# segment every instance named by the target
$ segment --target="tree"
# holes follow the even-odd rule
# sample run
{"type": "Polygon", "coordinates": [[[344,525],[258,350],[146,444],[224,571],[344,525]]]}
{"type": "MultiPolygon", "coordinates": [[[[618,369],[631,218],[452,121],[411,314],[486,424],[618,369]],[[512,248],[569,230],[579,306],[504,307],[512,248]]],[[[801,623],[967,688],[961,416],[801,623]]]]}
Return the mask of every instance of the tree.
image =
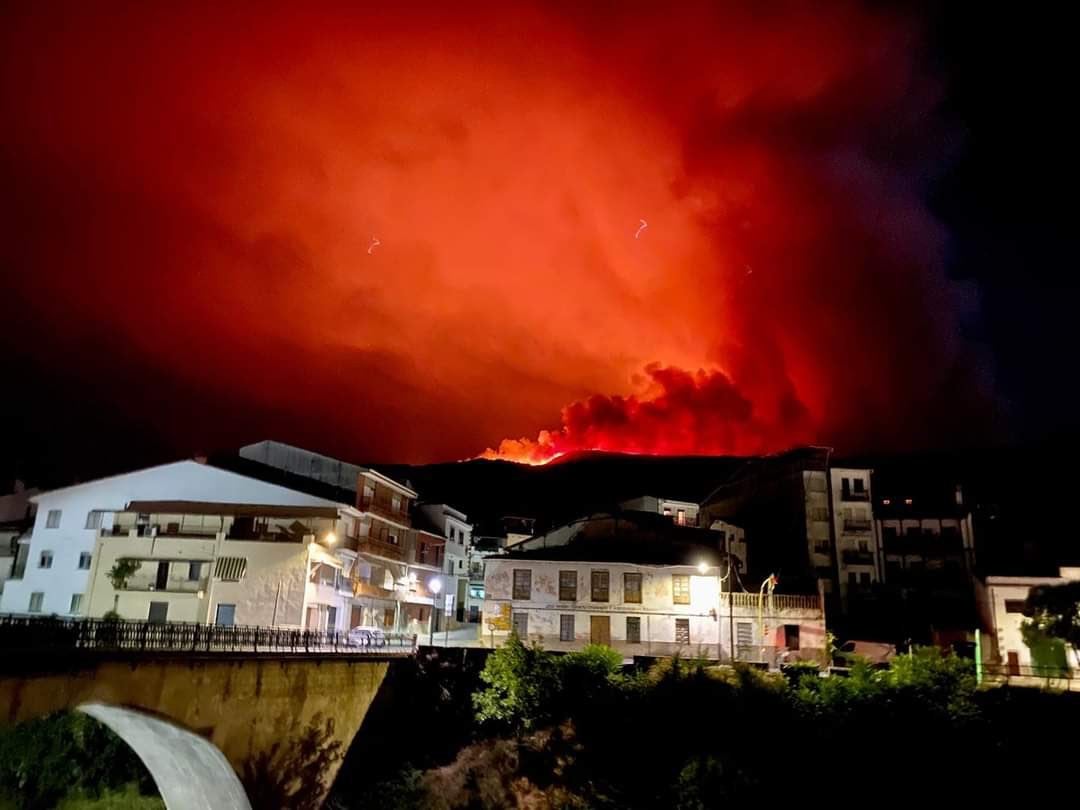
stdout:
{"type": "Polygon", "coordinates": [[[127,558],[122,558],[117,560],[110,570],[108,574],[111,583],[116,590],[123,590],[127,585],[129,579],[138,569],[140,565],[139,561],[127,558]]]}
{"type": "Polygon", "coordinates": [[[552,656],[537,646],[526,647],[515,632],[511,634],[506,643],[489,656],[479,678],[486,686],[473,694],[473,703],[479,722],[504,726],[517,733],[534,730],[547,720],[552,701],[552,695],[558,691],[558,674],[552,656]]]}
{"type": "Polygon", "coordinates": [[[1030,628],[1040,631],[1046,635],[1059,639],[1071,647],[1078,662],[1080,662],[1080,580],[1056,585],[1038,586],[1030,590],[1023,613],[1030,618],[1024,623],[1025,628],[1030,628]]]}

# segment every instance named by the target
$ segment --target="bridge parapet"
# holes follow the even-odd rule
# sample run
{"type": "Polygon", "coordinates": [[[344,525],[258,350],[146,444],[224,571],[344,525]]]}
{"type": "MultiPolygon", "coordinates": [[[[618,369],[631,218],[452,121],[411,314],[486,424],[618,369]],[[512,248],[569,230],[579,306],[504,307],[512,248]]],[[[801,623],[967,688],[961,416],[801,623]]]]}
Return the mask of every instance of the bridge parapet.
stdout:
{"type": "Polygon", "coordinates": [[[193,623],[156,623],[118,619],[72,619],[9,615],[0,617],[0,647],[10,659],[12,653],[80,651],[110,653],[155,653],[234,656],[238,654],[278,656],[359,657],[397,657],[414,655],[417,648],[416,634],[386,633],[365,633],[351,634],[334,631],[317,631],[275,627],[205,625],[193,623]]]}

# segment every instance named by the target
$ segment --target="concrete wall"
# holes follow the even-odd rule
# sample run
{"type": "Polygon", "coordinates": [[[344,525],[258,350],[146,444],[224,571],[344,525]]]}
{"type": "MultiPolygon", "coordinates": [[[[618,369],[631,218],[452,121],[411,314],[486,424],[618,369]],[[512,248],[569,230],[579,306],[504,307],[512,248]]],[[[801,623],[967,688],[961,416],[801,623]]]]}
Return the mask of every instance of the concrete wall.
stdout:
{"type": "MultiPolygon", "coordinates": [[[[98,531],[86,528],[89,513],[98,509],[110,513],[123,510],[132,500],[183,500],[233,503],[332,506],[333,502],[192,461],[181,461],[36,495],[37,510],[25,574],[21,580],[8,580],[0,597],[0,613],[23,613],[28,611],[32,592],[44,593],[41,613],[68,615],[72,594],[89,594],[90,571],[78,567],[80,552],[94,552],[98,531]],[[47,549],[54,555],[51,568],[39,568],[40,553],[47,549]],[[47,528],[48,517],[51,510],[62,510],[58,528],[47,528]]],[[[111,527],[111,514],[105,514],[103,527],[111,527]]]]}
{"type": "MultiPolygon", "coordinates": [[[[14,724],[53,712],[92,703],[132,708],[163,718],[208,739],[224,754],[251,795],[265,795],[268,787],[279,787],[285,796],[300,768],[305,743],[312,744],[322,761],[315,772],[323,774],[323,784],[305,786],[317,796],[324,795],[386,674],[389,662],[368,660],[247,657],[228,660],[188,658],[135,661],[61,662],[69,671],[0,674],[0,722],[14,724]]],[[[270,806],[287,806],[284,801],[270,806]]]]}

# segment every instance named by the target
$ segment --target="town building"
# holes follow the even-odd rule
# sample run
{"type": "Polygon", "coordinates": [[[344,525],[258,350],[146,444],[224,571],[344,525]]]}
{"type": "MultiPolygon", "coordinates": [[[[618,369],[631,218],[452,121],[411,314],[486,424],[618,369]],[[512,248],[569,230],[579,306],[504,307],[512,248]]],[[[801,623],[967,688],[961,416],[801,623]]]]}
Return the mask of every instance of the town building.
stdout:
{"type": "Polygon", "coordinates": [[[444,572],[447,578],[446,594],[453,596],[450,620],[453,625],[471,621],[478,621],[479,606],[476,619],[469,619],[470,549],[472,545],[472,527],[464,513],[448,505],[449,504],[420,504],[417,509],[418,516],[435,533],[445,539],[445,557],[444,572]]]}
{"type": "Polygon", "coordinates": [[[192,461],[179,461],[41,493],[31,498],[37,509],[30,536],[22,541],[27,550],[24,565],[17,568],[0,593],[0,613],[37,613],[74,616],[85,615],[84,604],[89,588],[93,555],[100,530],[112,528],[112,515],[126,510],[130,502],[170,500],[273,504],[284,506],[336,506],[335,502],[192,461]]]}
{"type": "Polygon", "coordinates": [[[835,549],[836,583],[840,596],[841,609],[846,613],[851,613],[852,600],[860,594],[869,594],[880,579],[880,562],[874,530],[873,503],[871,492],[872,470],[868,468],[833,467],[829,469],[832,536],[836,542],[830,546],[835,549]]]}
{"type": "Polygon", "coordinates": [[[671,499],[646,495],[625,501],[620,504],[621,508],[628,511],[639,511],[650,512],[663,515],[670,518],[679,526],[698,526],[698,519],[699,505],[695,502],[671,499]]]}
{"type": "Polygon", "coordinates": [[[739,660],[774,665],[786,660],[821,660],[826,646],[824,609],[819,594],[802,595],[744,592],[735,576],[727,577],[726,556],[709,530],[676,527],[661,515],[659,522],[646,513],[623,513],[577,521],[577,532],[559,530],[516,544],[506,555],[486,559],[483,639],[498,646],[510,632],[554,650],[579,649],[590,643],[607,644],[627,656],[699,655],[717,660],[739,660]]]}
{"type": "Polygon", "coordinates": [[[1080,672],[1080,657],[1062,641],[1024,632],[1023,628],[1025,603],[1032,588],[1080,581],[1080,567],[1061,567],[1058,576],[987,576],[984,581],[975,581],[980,624],[984,633],[982,655],[988,677],[992,679],[1006,679],[1019,683],[1045,683],[1047,679],[1076,677],[1080,672]]]}

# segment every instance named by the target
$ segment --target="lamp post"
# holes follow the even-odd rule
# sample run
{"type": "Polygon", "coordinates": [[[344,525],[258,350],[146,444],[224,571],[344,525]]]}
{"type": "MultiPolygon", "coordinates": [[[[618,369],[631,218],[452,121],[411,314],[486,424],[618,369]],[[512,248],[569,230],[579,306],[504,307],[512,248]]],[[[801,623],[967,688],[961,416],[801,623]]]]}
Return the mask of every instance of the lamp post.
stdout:
{"type": "Polygon", "coordinates": [[[429,589],[433,595],[432,600],[432,611],[430,619],[429,642],[429,646],[433,646],[433,641],[435,625],[435,608],[437,598],[442,589],[442,580],[437,577],[433,577],[429,582],[429,589]]]}
{"type": "MultiPolygon", "coordinates": [[[[722,606],[721,601],[721,596],[722,580],[719,566],[716,566],[717,594],[717,606],[715,619],[717,623],[717,663],[719,664],[722,659],[721,613],[722,606]]],[[[703,560],[697,564],[697,570],[702,576],[706,575],[710,566],[703,560]]]]}

